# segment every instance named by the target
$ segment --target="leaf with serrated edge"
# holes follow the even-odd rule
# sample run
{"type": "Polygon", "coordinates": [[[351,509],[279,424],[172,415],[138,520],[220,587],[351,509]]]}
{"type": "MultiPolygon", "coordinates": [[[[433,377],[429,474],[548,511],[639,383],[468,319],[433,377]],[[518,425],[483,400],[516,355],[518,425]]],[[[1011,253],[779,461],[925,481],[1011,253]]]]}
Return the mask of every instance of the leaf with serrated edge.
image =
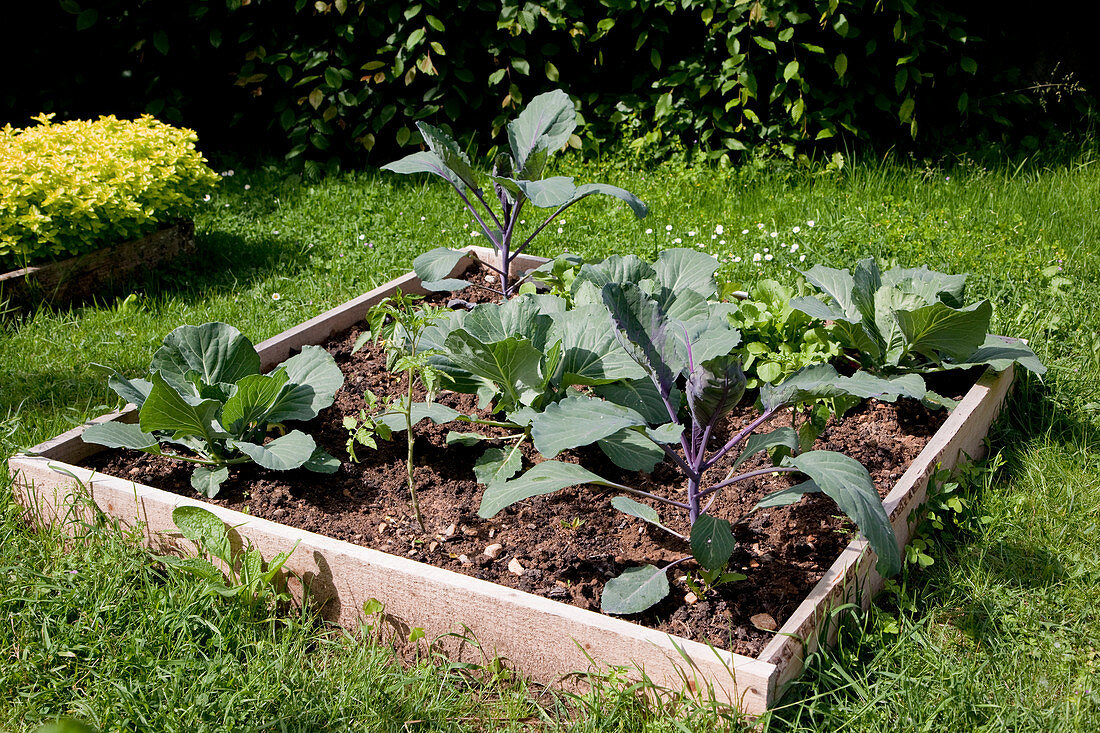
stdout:
{"type": "Polygon", "coordinates": [[[670,589],[665,569],[660,569],[652,565],[628,569],[606,583],[601,598],[601,610],[607,613],[621,615],[639,613],[649,608],[667,596],[670,589]]]}
{"type": "Polygon", "coordinates": [[[690,543],[693,555],[698,563],[706,569],[713,572],[722,569],[728,561],[736,547],[736,541],[732,533],[732,527],[727,520],[715,518],[705,513],[699,516],[692,526],[690,536],[690,543]]]}
{"type": "Polygon", "coordinates": [[[478,483],[489,485],[509,480],[522,469],[522,455],[518,443],[506,449],[494,447],[489,448],[474,462],[474,473],[478,483]]]}
{"type": "Polygon", "coordinates": [[[502,483],[488,486],[483,494],[478,514],[481,518],[489,519],[505,508],[521,500],[535,496],[547,494],[567,487],[584,484],[592,484],[622,489],[628,488],[607,480],[580,466],[556,461],[546,461],[538,464],[516,479],[502,483]]]}

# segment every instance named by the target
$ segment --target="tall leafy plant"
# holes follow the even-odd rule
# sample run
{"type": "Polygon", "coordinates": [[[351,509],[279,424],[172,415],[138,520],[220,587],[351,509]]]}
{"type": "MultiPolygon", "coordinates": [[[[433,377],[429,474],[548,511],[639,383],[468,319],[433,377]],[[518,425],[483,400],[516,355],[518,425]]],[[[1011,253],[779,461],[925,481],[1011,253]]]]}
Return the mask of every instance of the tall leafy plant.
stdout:
{"type": "Polygon", "coordinates": [[[334,473],[341,464],[301,430],[284,431],[284,422],[310,420],[332,403],[345,378],[330,354],[319,346],[307,346],[266,375],[261,373],[261,358],[249,339],[227,323],[213,322],[197,326],[183,325],[169,333],[149,366],[149,379],[129,379],[112,369],[108,384],[120,397],[138,408],[137,424],[113,421],[90,426],[81,435],[85,442],[165,456],[196,465],[190,482],[197,491],[211,498],[217,495],[232,466],[253,462],[272,471],[302,468],[322,473],[334,473]],[[282,434],[268,441],[274,430],[282,434]]]}
{"type": "MultiPolygon", "coordinates": [[[[492,184],[492,196],[501,207],[498,215],[481,186],[482,178],[458,144],[443,131],[424,122],[416,123],[429,150],[415,153],[382,167],[400,174],[430,173],[446,180],[455,190],[489,242],[499,253],[500,267],[489,265],[500,277],[500,293],[506,298],[512,295],[517,285],[513,280],[512,263],[547,225],[573,204],[593,194],[609,195],[625,201],[638,218],[646,217],[647,208],[637,197],[622,188],[600,183],[574,185],[572,177],[559,176],[545,177],[550,157],[567,144],[576,126],[576,112],[568,95],[558,89],[535,97],[521,114],[506,127],[510,153],[499,153],[488,178],[492,184]],[[517,239],[521,215],[526,204],[554,211],[523,238],[517,239]]],[[[470,282],[450,278],[449,274],[466,253],[445,248],[437,248],[415,259],[414,269],[428,290],[455,290],[468,286],[470,282]]]]}

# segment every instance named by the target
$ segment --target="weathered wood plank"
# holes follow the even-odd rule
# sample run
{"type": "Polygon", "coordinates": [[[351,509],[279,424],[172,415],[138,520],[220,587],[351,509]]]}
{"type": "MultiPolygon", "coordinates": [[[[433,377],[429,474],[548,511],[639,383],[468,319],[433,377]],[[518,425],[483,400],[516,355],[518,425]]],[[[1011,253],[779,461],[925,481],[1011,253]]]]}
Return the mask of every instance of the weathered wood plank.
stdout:
{"type": "Polygon", "coordinates": [[[113,283],[121,281],[140,271],[152,268],[181,254],[195,251],[194,222],[184,221],[137,239],[57,262],[35,266],[0,274],[0,295],[16,304],[27,305],[40,301],[62,304],[91,300],[113,283]]]}
{"type": "MultiPolygon", "coordinates": [[[[979,459],[985,451],[983,441],[993,420],[999,412],[1014,376],[1014,371],[1012,367],[1001,373],[986,372],[971,389],[884,499],[884,506],[894,528],[900,549],[908,543],[913,527],[910,517],[926,500],[929,480],[938,468],[953,469],[961,459],[979,459]]],[[[853,540],[759,656],[760,660],[776,665],[779,671],[776,681],[780,696],[786,685],[800,673],[805,655],[817,649],[824,638],[830,644],[835,640],[836,624],[827,624],[830,611],[846,603],[857,603],[866,609],[884,582],[874,569],[876,557],[864,538],[853,540]]]]}
{"type": "Polygon", "coordinates": [[[65,518],[80,501],[76,498],[85,491],[102,511],[128,526],[140,527],[147,545],[160,549],[180,541],[170,513],[178,505],[202,506],[215,514],[268,557],[297,547],[284,567],[309,587],[311,597],[324,602],[323,613],[330,620],[352,628],[363,622],[363,604],[373,598],[383,602],[387,620],[406,636],[411,626],[423,627],[428,638],[467,634],[477,645],[449,636],[439,641],[451,653],[467,661],[484,662],[484,654],[503,657],[532,678],[552,683],[591,667],[590,658],[606,664],[642,669],[657,685],[680,689],[685,678],[701,693],[710,684],[716,699],[753,715],[763,712],[772,700],[774,665],[674,637],[624,621],[449,571],[283,525],[41,457],[17,457],[10,460],[20,503],[29,508],[37,521],[52,522],[65,518]]]}

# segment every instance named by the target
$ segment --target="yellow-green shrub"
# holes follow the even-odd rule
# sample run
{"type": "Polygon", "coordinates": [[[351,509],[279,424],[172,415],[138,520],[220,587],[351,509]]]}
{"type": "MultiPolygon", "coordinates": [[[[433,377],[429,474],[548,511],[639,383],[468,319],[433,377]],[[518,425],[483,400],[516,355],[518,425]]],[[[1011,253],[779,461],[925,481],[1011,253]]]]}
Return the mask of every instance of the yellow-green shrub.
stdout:
{"type": "Polygon", "coordinates": [[[40,125],[17,130],[8,125],[0,129],[0,267],[7,270],[39,262],[68,257],[140,236],[187,214],[213,187],[219,178],[195,147],[196,133],[164,124],[149,115],[129,122],[110,116],[94,121],[71,121],[53,125],[50,114],[34,118],[40,125]]]}

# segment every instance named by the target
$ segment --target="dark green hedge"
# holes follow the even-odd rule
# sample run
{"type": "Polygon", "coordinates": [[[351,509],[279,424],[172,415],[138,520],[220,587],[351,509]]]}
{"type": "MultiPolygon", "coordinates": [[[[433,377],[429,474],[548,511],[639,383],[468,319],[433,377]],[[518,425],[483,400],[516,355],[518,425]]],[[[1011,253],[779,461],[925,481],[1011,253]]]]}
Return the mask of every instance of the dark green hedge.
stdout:
{"type": "MultiPolygon", "coordinates": [[[[871,139],[888,144],[941,140],[1035,121],[1040,97],[1028,93],[1028,59],[998,31],[983,2],[966,5],[967,19],[950,0],[742,0],[491,2],[487,0],[192,0],[176,3],[159,0],[59,0],[63,30],[84,45],[96,40],[101,51],[90,65],[128,66],[117,80],[137,91],[146,111],[200,128],[203,139],[220,139],[213,126],[238,130],[250,140],[263,138],[282,154],[330,166],[392,156],[398,147],[416,144],[415,118],[493,137],[524,99],[552,87],[562,87],[577,100],[584,122],[574,143],[592,150],[618,139],[647,156],[661,156],[681,147],[707,150],[713,158],[764,144],[790,153],[823,140],[835,149],[842,139],[871,139]],[[973,36],[981,28],[997,36],[992,43],[973,36]]],[[[1080,92],[1073,80],[1052,79],[1066,92],[1080,92]]]]}

